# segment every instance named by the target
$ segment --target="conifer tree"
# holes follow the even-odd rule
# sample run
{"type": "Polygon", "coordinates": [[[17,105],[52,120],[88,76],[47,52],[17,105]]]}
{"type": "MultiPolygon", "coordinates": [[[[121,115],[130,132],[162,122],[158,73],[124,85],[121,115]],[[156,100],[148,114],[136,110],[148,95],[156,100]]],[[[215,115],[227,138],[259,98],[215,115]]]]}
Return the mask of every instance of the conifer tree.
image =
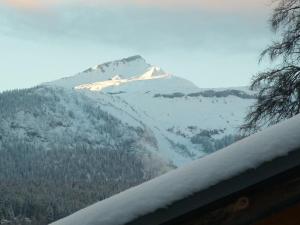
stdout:
{"type": "Polygon", "coordinates": [[[277,123],[285,119],[292,117],[300,112],[300,33],[300,0],[275,0],[273,4],[276,4],[270,21],[272,29],[276,35],[277,40],[275,41],[262,52],[261,59],[268,57],[273,62],[280,63],[272,69],[260,73],[253,77],[251,89],[258,92],[256,103],[251,107],[249,112],[245,119],[245,123],[241,128],[242,131],[247,134],[255,132],[263,126],[269,126],[277,123]]]}

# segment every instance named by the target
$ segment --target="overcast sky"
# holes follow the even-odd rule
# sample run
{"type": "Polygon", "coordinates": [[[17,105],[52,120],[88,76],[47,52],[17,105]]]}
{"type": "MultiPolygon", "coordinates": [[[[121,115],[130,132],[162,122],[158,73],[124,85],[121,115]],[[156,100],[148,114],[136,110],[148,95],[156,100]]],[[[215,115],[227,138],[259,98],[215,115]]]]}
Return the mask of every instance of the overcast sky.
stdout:
{"type": "Polygon", "coordinates": [[[166,71],[191,80],[201,87],[223,87],[248,85],[252,76],[264,67],[258,64],[259,53],[270,42],[272,35],[269,29],[268,22],[272,7],[269,0],[119,0],[0,0],[0,90],[29,87],[40,83],[75,74],[89,67],[103,62],[140,54],[150,63],[161,67],[166,71]]]}

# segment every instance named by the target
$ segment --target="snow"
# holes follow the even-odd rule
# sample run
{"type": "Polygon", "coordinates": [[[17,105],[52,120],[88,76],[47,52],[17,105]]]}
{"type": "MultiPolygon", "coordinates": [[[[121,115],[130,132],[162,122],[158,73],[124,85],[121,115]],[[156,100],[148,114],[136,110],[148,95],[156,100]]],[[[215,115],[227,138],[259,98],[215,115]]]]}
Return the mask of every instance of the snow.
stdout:
{"type": "MultiPolygon", "coordinates": [[[[157,153],[165,160],[176,166],[181,166],[206,154],[201,144],[193,144],[190,139],[199,133],[203,130],[214,130],[223,131],[218,134],[213,135],[213,139],[217,140],[229,135],[236,135],[238,132],[238,128],[242,123],[247,111],[248,107],[254,103],[254,99],[244,99],[233,95],[219,98],[215,97],[187,97],[188,94],[211,90],[219,91],[228,90],[223,88],[215,89],[201,89],[191,82],[185,79],[170,74],[166,72],[159,67],[148,64],[141,56],[135,56],[95,66],[79,74],[52,82],[47,83],[47,86],[57,86],[69,89],[74,92],[81,92],[100,105],[102,109],[132,126],[144,126],[152,132],[159,145],[152,151],[157,153]],[[175,93],[181,93],[186,96],[175,98],[154,97],[156,95],[171,95],[175,93]],[[183,150],[179,147],[175,148],[174,145],[183,146],[187,149],[183,150]],[[188,129],[190,126],[197,127],[193,130],[188,129]],[[171,128],[175,132],[170,132],[171,128]]],[[[232,90],[239,90],[251,94],[246,88],[235,88],[232,90]]]]}
{"type": "Polygon", "coordinates": [[[122,84],[126,84],[130,82],[143,81],[157,79],[165,78],[171,75],[167,74],[159,68],[157,67],[149,67],[146,72],[140,76],[134,77],[133,77],[126,79],[127,78],[122,79],[122,75],[116,75],[111,78],[111,79],[103,81],[86,84],[82,84],[78,86],[75,86],[75,89],[79,90],[82,89],[87,89],[91,91],[101,91],[104,89],[111,87],[118,86],[122,84]]]}
{"type": "Polygon", "coordinates": [[[158,209],[166,207],[176,201],[187,197],[195,193],[208,188],[213,185],[237,175],[246,170],[258,167],[263,163],[288,154],[293,151],[299,150],[300,144],[300,115],[295,117],[242,140],[222,150],[195,161],[189,164],[143,184],[132,188],[126,191],[81,210],[70,216],[56,222],[52,225],[123,225],[141,216],[152,212],[158,209]],[[200,171],[206,171],[202,174],[200,171]]]}

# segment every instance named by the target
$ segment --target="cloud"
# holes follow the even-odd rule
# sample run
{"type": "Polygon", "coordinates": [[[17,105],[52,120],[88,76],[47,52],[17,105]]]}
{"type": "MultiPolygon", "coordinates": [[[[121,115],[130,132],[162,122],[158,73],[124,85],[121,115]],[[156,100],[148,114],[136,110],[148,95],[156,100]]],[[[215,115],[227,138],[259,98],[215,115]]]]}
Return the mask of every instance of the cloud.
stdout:
{"type": "MultiPolygon", "coordinates": [[[[110,2],[91,0],[40,0],[3,0],[10,4],[0,8],[0,34],[8,35],[25,39],[44,41],[65,41],[80,44],[90,42],[96,45],[102,45],[118,47],[138,51],[154,51],[176,49],[191,51],[227,51],[231,53],[245,51],[256,51],[258,46],[263,46],[268,36],[268,29],[266,25],[266,14],[260,13],[242,13],[238,11],[234,13],[194,9],[194,7],[186,8],[179,6],[185,2],[188,6],[206,4],[208,8],[217,5],[217,0],[200,0],[196,1],[190,0],[166,0],[161,3],[156,0],[121,0],[108,0],[110,2]],[[169,10],[168,5],[176,7],[181,10],[169,10]]],[[[249,5],[253,4],[258,0],[249,0],[249,5]]],[[[236,2],[240,5],[236,0],[227,0],[227,2],[236,2]]]]}
{"type": "Polygon", "coordinates": [[[80,5],[85,6],[89,5],[98,6],[110,5],[121,6],[126,6],[130,5],[134,6],[151,7],[155,7],[162,8],[170,10],[175,9],[189,8],[205,10],[220,11],[241,11],[239,10],[247,11],[264,9],[268,5],[270,5],[271,0],[210,0],[166,0],[163,1],[159,0],[3,0],[4,4],[8,5],[12,7],[26,9],[42,9],[67,5],[80,5]]]}
{"type": "Polygon", "coordinates": [[[168,8],[168,9],[175,8],[187,8],[202,9],[227,11],[238,10],[250,10],[264,8],[265,6],[264,1],[262,0],[242,0],[244,1],[238,0],[184,0],[186,1],[178,0],[166,0],[162,1],[158,0],[130,0],[132,1],[127,1],[136,4],[147,6],[154,6],[168,8]]]}
{"type": "Polygon", "coordinates": [[[4,4],[4,5],[16,8],[27,9],[36,9],[41,7],[42,5],[45,6],[47,5],[43,5],[45,4],[40,2],[41,1],[34,0],[4,0],[2,4],[4,4]]]}

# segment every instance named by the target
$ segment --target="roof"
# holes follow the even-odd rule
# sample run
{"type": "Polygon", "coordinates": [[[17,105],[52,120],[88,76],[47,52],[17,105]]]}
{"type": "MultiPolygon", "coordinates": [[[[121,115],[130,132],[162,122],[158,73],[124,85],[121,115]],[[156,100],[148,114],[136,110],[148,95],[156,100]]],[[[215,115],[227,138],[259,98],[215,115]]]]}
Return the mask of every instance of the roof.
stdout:
{"type": "Polygon", "coordinates": [[[113,225],[136,224],[151,225],[160,224],[188,211],[209,203],[217,199],[254,184],[279,173],[294,167],[300,164],[300,115],[292,118],[256,134],[242,140],[232,145],[217,152],[195,161],[190,164],[173,171],[97,203],[79,211],[74,214],[56,222],[52,225],[113,225]],[[140,220],[143,218],[149,218],[146,220],[140,220]],[[157,216],[162,209],[160,216],[157,216]],[[195,201],[190,201],[192,197],[195,201]]]}

